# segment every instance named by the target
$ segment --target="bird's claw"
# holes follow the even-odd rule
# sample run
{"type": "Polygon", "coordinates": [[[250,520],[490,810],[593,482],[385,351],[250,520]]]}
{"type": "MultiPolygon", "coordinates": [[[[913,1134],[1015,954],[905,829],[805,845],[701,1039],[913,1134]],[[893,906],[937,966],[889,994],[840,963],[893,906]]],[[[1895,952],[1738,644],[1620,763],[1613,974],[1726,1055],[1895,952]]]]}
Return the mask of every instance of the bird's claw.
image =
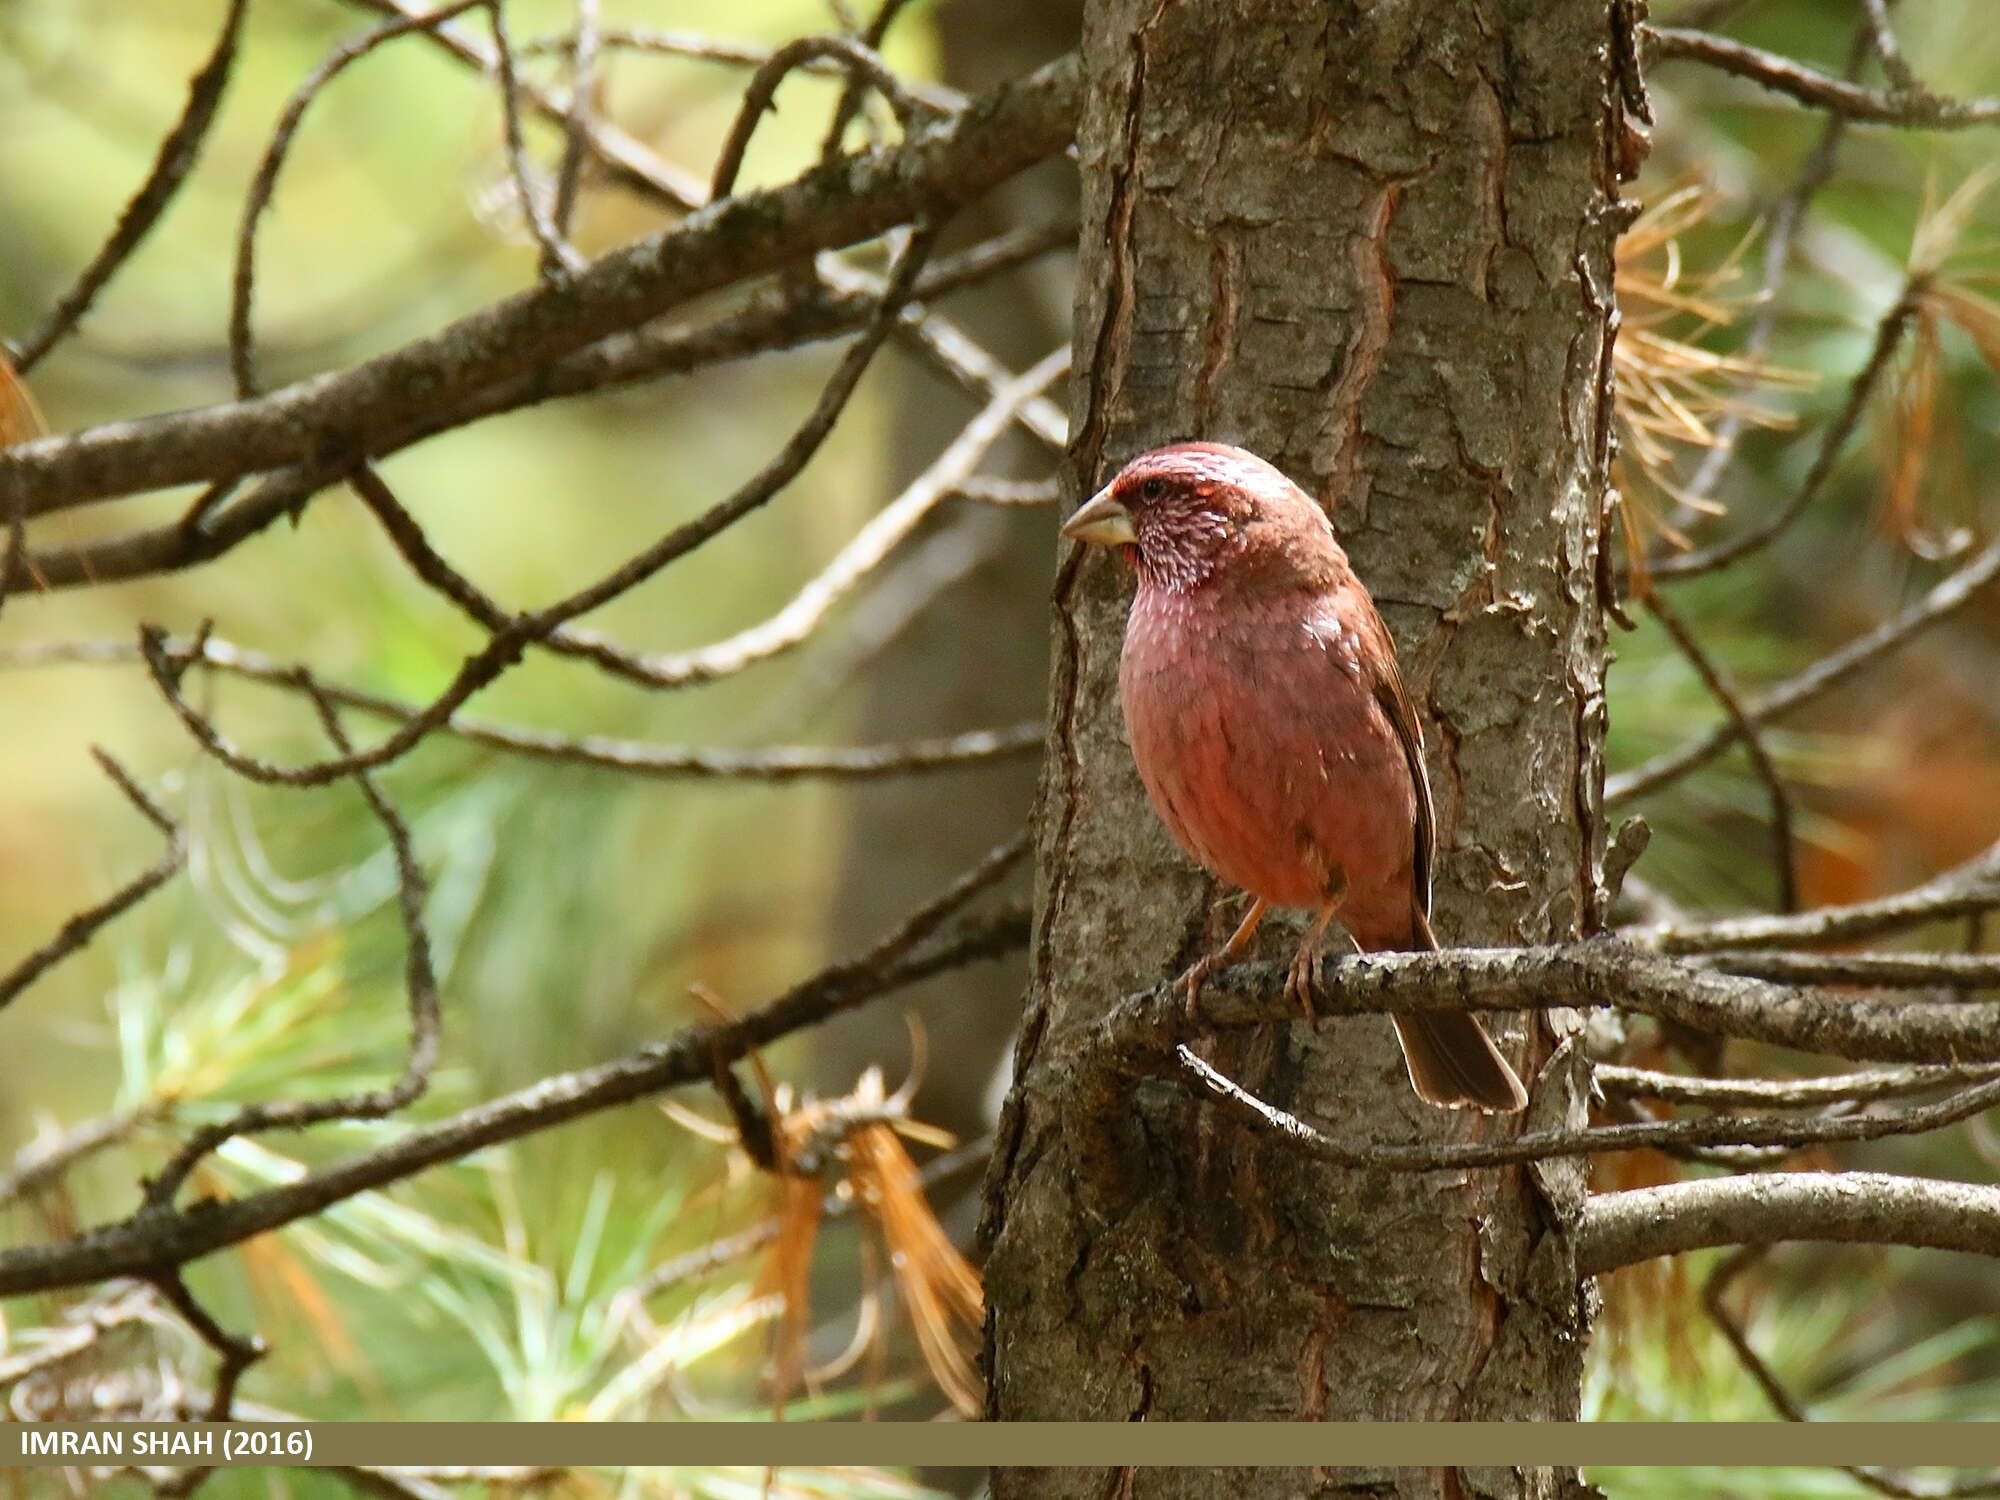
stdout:
{"type": "Polygon", "coordinates": [[[1176,983],[1184,989],[1185,1012],[1190,1021],[1196,1018],[1199,995],[1203,982],[1215,966],[1214,957],[1210,956],[1196,961],[1182,974],[1176,983]]]}
{"type": "Polygon", "coordinates": [[[1312,998],[1313,989],[1316,983],[1319,954],[1313,945],[1307,944],[1296,953],[1288,969],[1284,993],[1301,1007],[1309,1021],[1316,1021],[1317,1017],[1312,998]]]}

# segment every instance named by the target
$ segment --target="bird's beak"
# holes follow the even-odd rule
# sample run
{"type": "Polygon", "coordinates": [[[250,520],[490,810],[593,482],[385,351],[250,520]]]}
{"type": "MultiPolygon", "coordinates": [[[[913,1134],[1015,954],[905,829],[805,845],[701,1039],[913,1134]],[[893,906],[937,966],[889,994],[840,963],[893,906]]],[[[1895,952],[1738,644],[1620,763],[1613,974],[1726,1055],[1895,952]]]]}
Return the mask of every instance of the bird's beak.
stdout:
{"type": "Polygon", "coordinates": [[[1137,544],[1130,512],[1106,490],[1101,491],[1077,510],[1060,529],[1063,535],[1086,543],[1108,547],[1137,544]]]}

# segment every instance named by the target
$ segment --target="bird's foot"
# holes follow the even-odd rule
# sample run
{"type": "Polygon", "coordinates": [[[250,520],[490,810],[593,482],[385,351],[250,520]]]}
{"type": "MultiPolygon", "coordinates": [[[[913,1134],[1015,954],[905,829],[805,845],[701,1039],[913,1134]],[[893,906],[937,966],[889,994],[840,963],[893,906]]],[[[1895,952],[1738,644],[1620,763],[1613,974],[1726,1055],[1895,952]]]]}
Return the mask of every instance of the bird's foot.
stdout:
{"type": "Polygon", "coordinates": [[[1300,946],[1289,965],[1284,994],[1299,1005],[1309,1021],[1316,1021],[1317,1017],[1312,998],[1320,955],[1317,942],[1309,941],[1300,946]]]}
{"type": "Polygon", "coordinates": [[[1183,988],[1186,1013],[1191,1020],[1196,1017],[1200,991],[1208,976],[1234,962],[1237,956],[1225,949],[1202,958],[1189,966],[1176,982],[1183,988]]]}

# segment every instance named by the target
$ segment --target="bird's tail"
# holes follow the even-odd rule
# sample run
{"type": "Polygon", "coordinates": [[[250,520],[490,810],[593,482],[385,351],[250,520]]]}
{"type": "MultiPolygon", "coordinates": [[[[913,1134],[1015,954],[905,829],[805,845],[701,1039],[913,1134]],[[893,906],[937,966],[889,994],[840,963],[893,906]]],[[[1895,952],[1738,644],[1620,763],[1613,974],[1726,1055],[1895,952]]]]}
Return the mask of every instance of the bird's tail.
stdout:
{"type": "MultiPolygon", "coordinates": [[[[1472,1108],[1492,1113],[1517,1113],[1527,1106],[1527,1094],[1521,1082],[1472,1013],[1442,1011],[1392,1016],[1414,1091],[1429,1104],[1450,1108],[1472,1108]]],[[[1416,914],[1414,946],[1434,951],[1439,946],[1422,912],[1416,914]]]]}

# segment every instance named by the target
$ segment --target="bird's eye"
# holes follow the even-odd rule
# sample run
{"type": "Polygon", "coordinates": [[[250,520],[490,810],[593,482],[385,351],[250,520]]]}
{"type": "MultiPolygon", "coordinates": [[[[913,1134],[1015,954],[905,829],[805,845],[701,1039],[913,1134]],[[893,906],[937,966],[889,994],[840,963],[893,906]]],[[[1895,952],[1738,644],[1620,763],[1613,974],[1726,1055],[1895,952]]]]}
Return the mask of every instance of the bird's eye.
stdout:
{"type": "Polygon", "coordinates": [[[1164,479],[1154,476],[1146,479],[1140,487],[1141,497],[1150,501],[1157,501],[1163,497],[1167,488],[1164,479]]]}

